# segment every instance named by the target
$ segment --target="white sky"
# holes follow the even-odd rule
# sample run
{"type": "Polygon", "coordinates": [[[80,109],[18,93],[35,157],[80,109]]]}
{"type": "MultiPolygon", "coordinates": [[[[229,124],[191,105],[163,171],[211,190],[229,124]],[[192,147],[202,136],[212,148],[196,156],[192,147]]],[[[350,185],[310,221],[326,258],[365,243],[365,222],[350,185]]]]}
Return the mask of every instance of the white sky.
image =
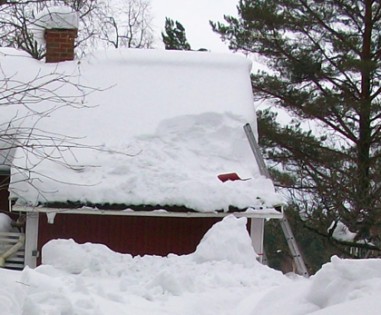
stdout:
{"type": "Polygon", "coordinates": [[[208,20],[217,21],[223,21],[223,15],[237,15],[237,8],[238,0],[151,0],[152,14],[154,19],[153,23],[157,39],[157,46],[161,45],[161,37],[160,32],[164,30],[165,16],[179,21],[185,27],[188,41],[193,49],[205,48],[215,52],[228,52],[227,45],[222,42],[217,34],[212,31],[208,20]]]}

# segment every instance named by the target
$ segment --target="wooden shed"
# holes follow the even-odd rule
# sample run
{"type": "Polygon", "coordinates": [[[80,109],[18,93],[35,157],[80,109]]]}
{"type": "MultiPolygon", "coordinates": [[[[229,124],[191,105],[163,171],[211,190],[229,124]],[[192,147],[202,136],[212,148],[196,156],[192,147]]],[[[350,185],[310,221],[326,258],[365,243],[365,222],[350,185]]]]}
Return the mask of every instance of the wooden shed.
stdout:
{"type": "Polygon", "coordinates": [[[243,129],[248,122],[256,131],[256,118],[250,82],[251,63],[244,57],[231,54],[214,54],[206,52],[187,52],[144,50],[118,50],[99,53],[83,59],[53,64],[37,62],[27,57],[17,58],[17,65],[29,73],[37,73],[41,76],[53,72],[63,74],[68,82],[57,87],[56,95],[77,95],[75,106],[58,106],[47,99],[35,105],[39,110],[48,111],[48,115],[35,117],[24,107],[25,115],[31,118],[23,121],[23,127],[34,126],[34,131],[48,135],[43,142],[37,137],[28,139],[28,146],[35,141],[34,151],[26,150],[21,146],[17,148],[11,168],[10,194],[14,204],[11,211],[26,216],[26,264],[32,267],[38,265],[42,246],[51,239],[72,238],[78,242],[95,242],[105,244],[114,250],[135,255],[166,255],[170,253],[185,254],[194,251],[205,232],[216,222],[229,214],[248,217],[248,227],[257,253],[261,254],[263,244],[263,220],[267,218],[282,218],[278,205],[282,202],[270,180],[261,176],[243,129]],[[221,180],[221,174],[237,174],[233,178],[221,180]]]}

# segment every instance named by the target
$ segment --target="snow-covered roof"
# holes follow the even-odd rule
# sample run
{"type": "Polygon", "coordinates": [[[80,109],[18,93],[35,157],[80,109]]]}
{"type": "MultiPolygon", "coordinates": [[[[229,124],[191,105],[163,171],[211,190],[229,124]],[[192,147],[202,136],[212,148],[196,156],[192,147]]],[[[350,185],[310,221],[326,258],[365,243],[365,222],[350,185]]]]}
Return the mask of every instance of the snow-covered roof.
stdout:
{"type": "Polygon", "coordinates": [[[147,205],[156,206],[182,206],[199,211],[228,210],[229,206],[243,209],[250,207],[271,207],[282,202],[274,190],[273,183],[260,175],[253,155],[243,129],[244,124],[249,123],[256,131],[256,119],[249,76],[251,65],[244,57],[231,54],[148,50],[116,50],[95,54],[85,59],[55,64],[44,64],[19,55],[13,57],[9,50],[2,50],[0,57],[3,70],[27,81],[38,73],[39,77],[53,73],[64,74],[69,82],[81,84],[79,89],[70,84],[57,84],[57,94],[64,97],[77,95],[74,106],[62,106],[48,99],[29,106],[29,110],[37,110],[44,115],[32,115],[21,122],[25,125],[34,125],[35,131],[49,135],[46,139],[35,138],[36,144],[52,145],[52,138],[60,139],[62,143],[79,143],[80,147],[58,151],[50,146],[40,155],[42,148],[27,153],[21,148],[16,150],[10,189],[12,197],[18,198],[18,203],[31,205],[55,203],[78,202],[82,204],[119,204],[129,206],[147,205]],[[218,174],[236,172],[241,178],[249,180],[220,182],[218,174]],[[45,157],[48,149],[49,159],[40,160],[41,155],[45,157]],[[79,90],[86,94],[82,100],[79,90]]]}

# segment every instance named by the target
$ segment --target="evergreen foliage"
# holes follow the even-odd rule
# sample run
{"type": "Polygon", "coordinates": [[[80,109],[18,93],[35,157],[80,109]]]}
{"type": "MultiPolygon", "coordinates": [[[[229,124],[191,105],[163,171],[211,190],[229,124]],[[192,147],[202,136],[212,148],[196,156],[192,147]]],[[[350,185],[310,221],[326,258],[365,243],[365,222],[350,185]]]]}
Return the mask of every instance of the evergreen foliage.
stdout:
{"type": "MultiPolygon", "coordinates": [[[[328,262],[333,254],[338,254],[338,249],[328,242],[328,239],[315,233],[304,226],[303,221],[301,221],[297,212],[293,208],[289,207],[284,210],[287,216],[287,218],[299,247],[309,274],[312,275],[318,271],[324,263],[328,262]]],[[[285,273],[295,271],[292,269],[293,258],[291,255],[285,238],[278,220],[270,220],[266,222],[265,231],[265,239],[264,243],[266,256],[270,267],[280,270],[285,273]]]]}
{"type": "Polygon", "coordinates": [[[381,50],[381,2],[374,0],[353,1],[349,0],[240,0],[238,6],[238,17],[225,16],[225,22],[211,22],[212,27],[233,50],[255,55],[265,62],[270,71],[254,73],[251,78],[255,99],[266,100],[276,109],[268,108],[259,112],[259,122],[260,142],[264,149],[265,156],[273,162],[274,168],[273,175],[278,185],[290,190],[290,202],[304,217],[303,224],[321,235],[331,237],[327,230],[333,221],[341,220],[361,239],[365,239],[370,243],[341,242],[341,250],[348,255],[354,255],[353,247],[372,249],[368,254],[379,255],[381,226],[381,112],[380,108],[381,50]],[[286,112],[290,117],[290,122],[281,124],[275,112],[286,112]]]}
{"type": "Polygon", "coordinates": [[[186,38],[185,29],[181,23],[177,21],[174,21],[166,16],[165,27],[165,32],[162,32],[162,39],[165,46],[165,49],[170,50],[191,50],[191,47],[186,38]]]}

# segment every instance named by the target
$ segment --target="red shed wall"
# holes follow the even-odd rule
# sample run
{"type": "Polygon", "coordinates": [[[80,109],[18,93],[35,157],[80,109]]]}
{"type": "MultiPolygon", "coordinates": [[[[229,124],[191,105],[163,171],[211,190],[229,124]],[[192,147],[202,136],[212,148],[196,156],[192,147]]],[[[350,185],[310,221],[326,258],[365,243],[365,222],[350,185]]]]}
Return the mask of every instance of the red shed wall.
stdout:
{"type": "Polygon", "coordinates": [[[164,256],[170,253],[181,254],[188,254],[194,252],[197,246],[204,235],[213,224],[221,220],[221,218],[174,218],[152,217],[111,216],[95,215],[63,214],[57,214],[55,218],[54,224],[48,224],[46,215],[40,214],[38,247],[40,251],[43,245],[50,240],[59,238],[66,239],[71,238],[80,243],[88,242],[105,244],[114,251],[136,255],[142,255],[147,254],[164,256]]]}
{"type": "Polygon", "coordinates": [[[8,199],[9,195],[8,189],[9,183],[9,178],[10,178],[9,174],[6,175],[0,174],[0,211],[9,211],[9,203],[8,199]]]}

